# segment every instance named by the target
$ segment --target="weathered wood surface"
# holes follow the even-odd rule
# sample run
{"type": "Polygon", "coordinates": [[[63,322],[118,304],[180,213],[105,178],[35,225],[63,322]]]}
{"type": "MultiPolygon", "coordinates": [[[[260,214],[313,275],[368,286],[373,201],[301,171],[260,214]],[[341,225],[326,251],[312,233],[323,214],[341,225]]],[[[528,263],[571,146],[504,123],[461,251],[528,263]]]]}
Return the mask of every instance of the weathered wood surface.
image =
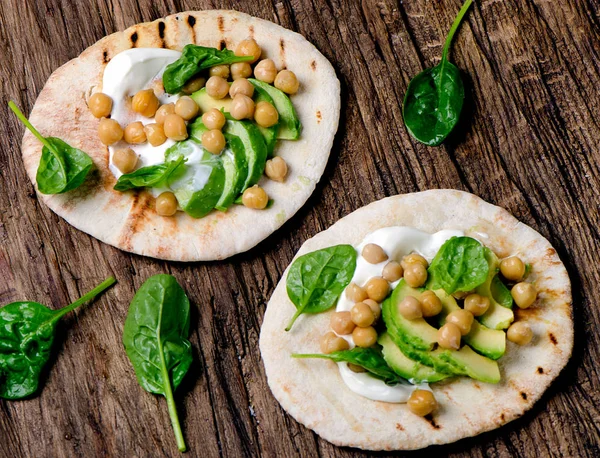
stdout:
{"type": "Polygon", "coordinates": [[[143,392],[122,349],[121,335],[128,304],[135,291],[150,274],[172,272],[184,286],[195,306],[192,340],[196,354],[192,371],[177,395],[191,456],[266,456],[270,457],[363,456],[359,451],[334,447],[288,417],[269,393],[258,348],[259,330],[266,303],[282,273],[302,242],[353,210],[384,196],[432,188],[464,188],[505,208],[549,238],[568,267],[573,284],[577,341],[572,362],[535,408],[519,420],[491,433],[422,452],[424,456],[600,456],[600,337],[600,270],[598,266],[600,214],[600,3],[595,0],[477,0],[456,40],[450,57],[466,73],[468,97],[463,125],[442,148],[426,148],[410,138],[401,121],[401,102],[410,77],[439,59],[445,34],[461,4],[459,0],[418,0],[338,3],[304,0],[234,2],[122,0],[2,0],[0,7],[0,81],[2,98],[0,171],[0,303],[27,298],[60,307],[112,274],[120,283],[97,302],[79,311],[61,326],[58,357],[54,359],[42,394],[23,402],[0,402],[0,455],[9,457],[177,456],[164,399],[143,392]],[[344,87],[342,120],[326,175],[307,205],[279,231],[251,251],[224,262],[185,265],[152,260],[121,252],[76,230],[40,204],[23,168],[19,148],[23,128],[5,107],[10,98],[28,112],[51,72],[105,35],[138,22],[152,20],[174,12],[216,7],[237,9],[273,21],[305,35],[333,62],[344,87]]]}

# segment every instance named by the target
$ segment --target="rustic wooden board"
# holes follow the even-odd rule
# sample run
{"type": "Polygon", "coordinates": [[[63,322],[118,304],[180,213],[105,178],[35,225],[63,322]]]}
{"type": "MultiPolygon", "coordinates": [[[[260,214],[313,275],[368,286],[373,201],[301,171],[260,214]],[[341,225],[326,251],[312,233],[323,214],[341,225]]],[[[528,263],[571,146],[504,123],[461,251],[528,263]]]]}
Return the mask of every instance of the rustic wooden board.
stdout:
{"type": "Polygon", "coordinates": [[[0,81],[2,97],[0,179],[0,303],[26,298],[58,306],[69,302],[111,274],[120,281],[104,298],[70,316],[60,329],[58,358],[54,359],[42,394],[22,402],[0,402],[0,455],[41,457],[86,456],[177,456],[164,399],[143,392],[122,349],[121,335],[128,304],[135,291],[150,274],[172,272],[186,289],[195,306],[192,340],[196,354],[192,371],[177,395],[191,456],[346,457],[364,455],[358,451],[334,447],[288,417],[269,393],[258,348],[259,331],[267,300],[290,260],[303,241],[357,208],[388,195],[434,188],[465,189],[505,208],[549,238],[568,267],[573,284],[577,342],[571,363],[531,413],[499,430],[447,446],[425,450],[423,456],[600,456],[600,337],[600,270],[598,264],[600,213],[600,3],[596,0],[477,0],[455,42],[450,58],[465,72],[469,90],[464,123],[442,148],[427,148],[413,141],[401,120],[401,102],[409,79],[424,67],[437,63],[447,30],[461,4],[461,0],[422,0],[351,2],[298,0],[237,2],[122,0],[2,0],[0,7],[0,81]],[[76,230],[40,204],[23,168],[19,148],[23,128],[5,107],[10,98],[28,112],[51,72],[105,35],[141,21],[149,21],[174,12],[217,7],[237,9],[278,23],[305,35],[333,62],[343,86],[342,120],[326,175],[307,205],[279,231],[251,251],[224,262],[185,265],[152,260],[121,252],[76,230]]]}

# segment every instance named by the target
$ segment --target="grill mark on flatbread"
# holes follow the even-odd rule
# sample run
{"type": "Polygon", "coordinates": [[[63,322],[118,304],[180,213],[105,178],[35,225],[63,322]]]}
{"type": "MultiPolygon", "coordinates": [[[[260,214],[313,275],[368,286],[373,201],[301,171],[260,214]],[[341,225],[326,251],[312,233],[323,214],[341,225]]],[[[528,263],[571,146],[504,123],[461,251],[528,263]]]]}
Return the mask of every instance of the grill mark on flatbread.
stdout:
{"type": "Polygon", "coordinates": [[[160,40],[161,48],[165,48],[166,46],[164,38],[165,36],[165,31],[166,25],[164,21],[159,21],[158,24],[158,33],[160,40]]]}
{"type": "Polygon", "coordinates": [[[317,124],[319,124],[320,123],[322,119],[322,115],[320,110],[317,110],[316,112],[317,124]]]}
{"type": "Polygon", "coordinates": [[[218,16],[217,19],[217,23],[218,29],[222,34],[224,31],[224,19],[222,16],[218,16]]]}
{"type": "Polygon", "coordinates": [[[527,399],[527,394],[525,392],[521,391],[520,394],[521,398],[526,401],[527,399]]]}
{"type": "Polygon", "coordinates": [[[550,333],[548,335],[550,340],[553,345],[557,345],[558,343],[558,342],[555,336],[552,332],[548,332],[550,333]]]}
{"type": "Polygon", "coordinates": [[[503,413],[501,413],[500,418],[502,422],[505,422],[505,414],[503,413]]]}
{"type": "Polygon", "coordinates": [[[436,423],[434,418],[430,415],[428,415],[423,418],[435,429],[439,429],[442,427],[436,423]]]}
{"type": "Polygon", "coordinates": [[[138,39],[138,34],[139,33],[135,32],[130,36],[130,40],[131,42],[132,48],[135,48],[136,47],[136,43],[138,39]]]}
{"type": "Polygon", "coordinates": [[[218,49],[221,50],[225,49],[227,45],[226,40],[222,39],[219,43],[218,49]]]}
{"type": "Polygon", "coordinates": [[[396,426],[395,424],[396,429],[400,431],[404,431],[404,427],[401,424],[397,423],[396,422],[396,426]]]}
{"type": "Polygon", "coordinates": [[[286,69],[285,57],[285,42],[283,38],[280,38],[279,44],[281,61],[282,61],[282,68],[285,69],[286,69]]]}
{"type": "MultiPolygon", "coordinates": [[[[155,209],[150,205],[150,201],[154,198],[148,193],[143,191],[138,193],[134,194],[132,201],[131,209],[120,238],[119,243],[129,251],[133,249],[132,242],[133,236],[137,233],[141,231],[146,222],[150,220],[149,216],[155,213],[155,209]]],[[[165,220],[174,220],[174,218],[165,218],[165,220]]]]}
{"type": "Polygon", "coordinates": [[[109,51],[105,50],[103,52],[103,61],[104,63],[108,63],[110,59],[108,57],[108,52],[109,51]]]}
{"type": "Polygon", "coordinates": [[[255,26],[251,25],[249,27],[249,34],[250,38],[254,38],[254,34],[255,32],[254,27],[255,26]]]}
{"type": "Polygon", "coordinates": [[[312,60],[310,64],[311,69],[314,71],[316,71],[316,61],[314,60],[312,60]]]}
{"type": "Polygon", "coordinates": [[[190,29],[191,34],[193,43],[196,43],[196,36],[194,28],[196,21],[195,17],[192,15],[188,15],[187,19],[186,21],[190,29]]]}
{"type": "Polygon", "coordinates": [[[543,368],[542,367],[538,367],[537,369],[537,373],[539,374],[543,374],[544,372],[543,368]]]}

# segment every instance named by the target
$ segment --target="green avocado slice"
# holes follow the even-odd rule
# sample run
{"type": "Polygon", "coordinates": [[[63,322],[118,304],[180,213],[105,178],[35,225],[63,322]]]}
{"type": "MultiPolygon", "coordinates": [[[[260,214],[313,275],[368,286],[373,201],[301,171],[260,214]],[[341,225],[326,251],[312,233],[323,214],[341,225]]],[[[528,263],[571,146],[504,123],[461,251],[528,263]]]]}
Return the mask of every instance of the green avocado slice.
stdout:
{"type": "Polygon", "coordinates": [[[501,305],[495,299],[492,293],[492,284],[499,269],[499,261],[496,255],[489,249],[485,249],[485,255],[489,265],[489,272],[488,277],[484,283],[476,288],[476,293],[488,298],[490,301],[490,306],[486,312],[481,316],[477,318],[479,322],[491,329],[507,329],[514,320],[514,313],[512,309],[501,305]]]}
{"type": "Polygon", "coordinates": [[[271,98],[279,114],[279,130],[277,134],[277,139],[293,140],[297,140],[300,136],[302,128],[301,124],[294,107],[289,97],[283,92],[271,85],[252,78],[247,79],[257,88],[267,93],[271,98]]]}
{"type": "Polygon", "coordinates": [[[195,92],[190,96],[196,103],[200,108],[202,114],[208,111],[213,108],[222,111],[229,113],[232,100],[229,96],[227,96],[221,99],[215,99],[208,95],[205,88],[201,88],[201,89],[195,92]]]}
{"type": "Polygon", "coordinates": [[[385,360],[393,371],[402,377],[416,383],[427,382],[431,383],[439,381],[449,377],[449,374],[437,372],[431,367],[425,365],[406,356],[394,342],[388,333],[384,332],[379,337],[378,342],[382,347],[382,353],[385,360]]]}
{"type": "Polygon", "coordinates": [[[241,188],[240,192],[242,192],[247,188],[257,183],[263,174],[265,167],[267,155],[267,150],[264,138],[256,125],[249,121],[240,121],[228,119],[223,130],[224,134],[234,135],[239,138],[243,145],[246,157],[248,172],[246,179],[241,188]]]}

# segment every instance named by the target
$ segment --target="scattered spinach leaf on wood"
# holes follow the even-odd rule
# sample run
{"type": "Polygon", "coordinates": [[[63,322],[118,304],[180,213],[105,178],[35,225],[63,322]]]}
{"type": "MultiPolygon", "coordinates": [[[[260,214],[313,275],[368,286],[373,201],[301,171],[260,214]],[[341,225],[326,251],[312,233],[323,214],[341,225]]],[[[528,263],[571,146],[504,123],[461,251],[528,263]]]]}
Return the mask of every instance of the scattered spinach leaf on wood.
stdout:
{"type": "Polygon", "coordinates": [[[163,74],[163,85],[166,92],[170,94],[174,94],[179,93],[188,80],[192,78],[203,70],[218,65],[249,61],[253,60],[253,56],[236,56],[234,52],[226,49],[220,50],[219,49],[188,44],[183,48],[181,57],[177,60],[167,66],[163,74]]]}
{"type": "Polygon", "coordinates": [[[425,70],[413,78],[408,86],[403,105],[403,117],[408,130],[418,141],[431,146],[437,146],[442,143],[458,123],[464,100],[464,87],[459,70],[455,65],[448,61],[448,53],[454,35],[471,4],[473,0],[467,0],[464,4],[451,27],[444,46],[441,61],[437,66],[425,70]]]}
{"type": "Polygon", "coordinates": [[[115,278],[111,277],[73,303],[58,310],[52,310],[39,303],[30,301],[14,302],[0,308],[0,397],[13,400],[24,398],[33,394],[38,390],[41,373],[50,356],[58,321],[66,314],[94,298],[115,283],[115,278]]]}
{"type": "Polygon", "coordinates": [[[295,358],[313,358],[328,359],[337,362],[344,362],[354,364],[363,368],[374,377],[381,380],[390,385],[401,383],[405,380],[393,371],[388,365],[383,356],[379,346],[367,348],[355,347],[353,349],[338,351],[327,354],[291,354],[295,358]]]}
{"type": "Polygon", "coordinates": [[[357,254],[355,249],[350,245],[338,245],[308,253],[297,258],[291,265],[286,279],[287,293],[297,310],[286,328],[286,332],[290,330],[298,316],[304,313],[312,314],[326,311],[334,305],[335,301],[350,282],[355,271],[357,254]]]}
{"type": "Polygon", "coordinates": [[[148,187],[155,187],[166,182],[171,174],[181,165],[185,162],[184,156],[180,156],[175,159],[164,163],[155,165],[142,167],[130,173],[121,175],[113,188],[118,191],[127,191],[135,188],[148,187]]]}
{"type": "Polygon", "coordinates": [[[124,327],[123,340],[126,352],[134,368],[138,382],[148,392],[162,395],[166,398],[169,414],[179,450],[185,451],[186,447],[176,408],[173,392],[179,385],[187,372],[192,362],[192,351],[191,344],[188,340],[190,321],[190,304],[185,292],[173,276],[161,274],[150,277],[137,292],[131,303],[124,327]]]}
{"type": "Polygon", "coordinates": [[[82,184],[93,165],[91,158],[84,152],[71,146],[59,138],[42,136],[11,100],[8,105],[18,118],[43,145],[41,157],[36,176],[36,180],[39,191],[44,194],[58,194],[73,190],[82,184]]]}

